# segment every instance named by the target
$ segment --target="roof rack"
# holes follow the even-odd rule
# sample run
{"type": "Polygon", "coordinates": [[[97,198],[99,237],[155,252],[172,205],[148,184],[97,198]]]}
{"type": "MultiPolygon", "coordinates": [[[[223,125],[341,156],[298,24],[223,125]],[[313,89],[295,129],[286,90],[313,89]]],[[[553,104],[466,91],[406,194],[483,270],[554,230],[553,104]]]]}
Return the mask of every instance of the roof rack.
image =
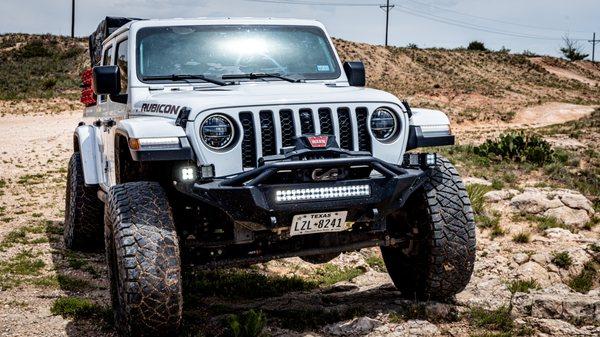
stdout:
{"type": "Polygon", "coordinates": [[[102,45],[103,41],[111,35],[115,31],[124,25],[132,21],[142,20],[138,18],[114,17],[107,17],[101,21],[96,30],[89,37],[89,43],[90,59],[92,67],[95,66],[100,65],[102,54],[102,45]]]}

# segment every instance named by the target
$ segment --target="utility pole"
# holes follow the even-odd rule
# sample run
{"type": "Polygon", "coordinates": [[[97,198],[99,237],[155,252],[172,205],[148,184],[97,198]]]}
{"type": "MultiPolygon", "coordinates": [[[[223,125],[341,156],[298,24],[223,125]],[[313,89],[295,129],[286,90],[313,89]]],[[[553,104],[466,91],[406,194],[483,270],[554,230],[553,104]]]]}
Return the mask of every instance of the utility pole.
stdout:
{"type": "Polygon", "coordinates": [[[588,40],[588,42],[592,43],[592,62],[595,62],[595,48],[596,44],[600,42],[600,40],[596,40],[596,34],[594,31],[593,35],[593,39],[592,40],[588,40]]]}
{"type": "Polygon", "coordinates": [[[386,22],[385,41],[385,45],[387,48],[388,44],[388,40],[389,22],[389,11],[390,13],[391,9],[395,7],[395,5],[390,5],[390,1],[388,0],[386,0],[386,5],[381,5],[380,8],[384,10],[386,13],[386,22]]]}
{"type": "Polygon", "coordinates": [[[72,0],[72,5],[71,22],[71,38],[74,38],[75,32],[75,0],[72,0]]]}

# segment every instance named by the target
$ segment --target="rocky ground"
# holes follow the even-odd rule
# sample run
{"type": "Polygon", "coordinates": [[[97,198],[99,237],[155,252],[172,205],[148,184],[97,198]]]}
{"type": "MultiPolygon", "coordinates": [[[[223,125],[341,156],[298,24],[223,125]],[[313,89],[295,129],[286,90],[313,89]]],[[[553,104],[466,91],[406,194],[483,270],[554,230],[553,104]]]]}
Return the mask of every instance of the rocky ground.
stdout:
{"type": "MultiPolygon", "coordinates": [[[[597,195],[583,194],[575,190],[543,185],[544,176],[531,170],[500,187],[493,174],[481,174],[483,167],[472,167],[458,160],[457,165],[464,174],[474,203],[479,205],[477,257],[473,278],[465,290],[449,303],[403,301],[391,283],[377,248],[344,254],[324,265],[314,265],[296,258],[274,261],[244,269],[221,271],[190,271],[186,276],[186,292],[184,336],[227,335],[232,319],[244,326],[265,325],[264,334],[276,336],[600,336],[600,293],[599,288],[600,228],[597,224],[597,195]]],[[[113,336],[105,267],[102,254],[80,254],[64,250],[61,237],[66,166],[71,149],[71,133],[79,118],[79,112],[52,115],[0,116],[0,308],[0,336],[113,336]]],[[[546,137],[560,139],[560,145],[576,142],[595,151],[593,134],[576,139],[566,134],[554,132],[546,137]]],[[[497,128],[481,127],[476,135],[469,135],[467,126],[456,128],[462,139],[475,142],[497,132],[497,128]]]]}

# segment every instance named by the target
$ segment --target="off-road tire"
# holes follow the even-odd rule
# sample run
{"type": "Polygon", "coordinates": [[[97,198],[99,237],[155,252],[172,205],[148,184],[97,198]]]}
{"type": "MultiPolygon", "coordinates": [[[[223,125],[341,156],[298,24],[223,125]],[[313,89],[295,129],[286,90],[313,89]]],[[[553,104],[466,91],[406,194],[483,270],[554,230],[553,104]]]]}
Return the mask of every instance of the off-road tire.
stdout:
{"type": "Polygon", "coordinates": [[[159,184],[154,182],[131,182],[114,186],[108,192],[105,210],[105,236],[106,252],[111,288],[111,294],[116,327],[120,336],[172,336],[177,334],[182,320],[182,308],[183,304],[179,244],[170,206],[165,192],[159,184]]]}
{"type": "Polygon", "coordinates": [[[424,185],[410,197],[402,211],[398,212],[400,216],[388,218],[388,228],[395,230],[402,228],[409,240],[409,245],[402,247],[382,247],[381,249],[387,270],[396,287],[405,298],[420,300],[446,300],[464,289],[469,282],[474,266],[476,246],[474,215],[469,197],[458,173],[451,163],[445,158],[438,156],[437,165],[424,185]]]}
{"type": "Polygon", "coordinates": [[[67,180],[65,205],[64,242],[66,248],[75,250],[90,251],[101,249],[104,243],[103,236],[103,209],[104,205],[97,195],[98,186],[85,186],[81,156],[79,152],[74,152],[71,156],[68,169],[67,180]]]}

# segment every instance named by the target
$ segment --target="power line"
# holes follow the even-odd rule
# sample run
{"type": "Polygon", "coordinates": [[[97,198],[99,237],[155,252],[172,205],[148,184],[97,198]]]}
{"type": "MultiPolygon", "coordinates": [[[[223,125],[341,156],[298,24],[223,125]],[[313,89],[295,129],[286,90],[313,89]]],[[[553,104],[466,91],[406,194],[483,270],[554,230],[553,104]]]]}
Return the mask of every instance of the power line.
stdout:
{"type": "MultiPolygon", "coordinates": [[[[478,19],[482,20],[516,26],[520,27],[529,28],[540,30],[556,31],[561,32],[569,31],[571,30],[531,25],[501,20],[482,16],[475,15],[459,11],[444,7],[426,3],[414,0],[406,0],[409,2],[423,6],[449,12],[458,14],[464,16],[478,19]]],[[[587,31],[576,31],[578,30],[570,32],[587,33],[587,31]]]]}
{"type": "Polygon", "coordinates": [[[330,2],[324,2],[304,1],[294,0],[296,1],[276,0],[246,0],[244,1],[253,2],[267,3],[280,4],[300,5],[323,6],[347,7],[379,7],[379,4],[369,3],[352,3],[330,2]]]}
{"type": "MultiPolygon", "coordinates": [[[[442,23],[468,29],[506,36],[529,39],[558,41],[563,39],[553,37],[521,33],[489,27],[442,16],[437,15],[402,5],[388,5],[383,6],[371,3],[354,3],[332,2],[320,2],[296,0],[245,0],[253,2],[274,3],[296,5],[338,6],[343,7],[370,6],[368,7],[378,6],[383,8],[390,8],[387,6],[394,6],[399,10],[407,14],[436,22],[442,23]]],[[[584,41],[587,39],[572,39],[579,41],[584,41]]],[[[389,9],[388,9],[386,15],[389,15],[389,9]]],[[[387,32],[387,24],[386,26],[386,34],[387,32]]]]}
{"type": "MultiPolygon", "coordinates": [[[[405,7],[401,5],[397,5],[398,10],[411,15],[427,19],[433,21],[464,28],[486,32],[496,34],[514,37],[541,40],[563,40],[560,38],[556,38],[544,36],[525,34],[509,31],[501,30],[485,26],[470,23],[459,20],[444,17],[413,9],[414,8],[405,7]]],[[[573,39],[582,41],[583,39],[573,39]]]]}

